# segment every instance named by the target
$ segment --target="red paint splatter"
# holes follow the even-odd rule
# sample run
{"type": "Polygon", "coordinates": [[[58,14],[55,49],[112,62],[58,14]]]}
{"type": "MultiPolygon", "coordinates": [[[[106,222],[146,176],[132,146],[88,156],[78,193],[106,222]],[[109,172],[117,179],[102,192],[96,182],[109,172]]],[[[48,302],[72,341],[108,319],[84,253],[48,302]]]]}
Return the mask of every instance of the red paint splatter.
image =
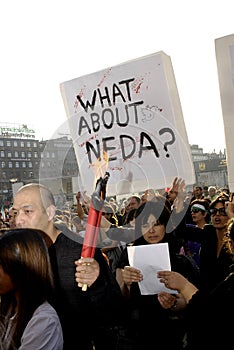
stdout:
{"type": "Polygon", "coordinates": [[[97,138],[98,137],[97,133],[96,135],[94,135],[85,141],[80,144],[79,147],[83,147],[86,143],[92,140],[97,138]]]}
{"type": "MultiPolygon", "coordinates": [[[[79,103],[78,99],[76,97],[74,104],[75,113],[77,111],[79,103]]],[[[79,95],[81,99],[82,98],[84,94],[85,85],[80,91],[78,94],[78,97],[79,95]]]]}
{"type": "Polygon", "coordinates": [[[103,83],[105,80],[111,73],[112,68],[109,68],[105,74],[104,74],[102,79],[101,80],[97,85],[97,87],[100,87],[103,83]]]}
{"type": "Polygon", "coordinates": [[[142,77],[138,79],[137,78],[137,82],[136,80],[132,85],[132,87],[136,94],[140,92],[140,89],[144,81],[144,78],[142,77]]]}
{"type": "Polygon", "coordinates": [[[109,170],[114,171],[116,170],[121,171],[123,170],[123,167],[119,167],[115,166],[117,167],[109,167],[109,170]]]}
{"type": "Polygon", "coordinates": [[[135,91],[137,93],[139,93],[140,88],[143,82],[140,83],[136,86],[135,91]]]}

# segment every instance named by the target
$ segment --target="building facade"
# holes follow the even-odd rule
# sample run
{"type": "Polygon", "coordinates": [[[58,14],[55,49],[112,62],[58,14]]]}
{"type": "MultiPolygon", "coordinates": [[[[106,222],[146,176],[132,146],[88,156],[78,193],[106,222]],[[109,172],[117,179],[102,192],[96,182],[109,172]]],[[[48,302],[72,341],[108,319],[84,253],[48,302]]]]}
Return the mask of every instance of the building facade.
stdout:
{"type": "MultiPolygon", "coordinates": [[[[32,182],[39,182],[49,187],[55,196],[57,207],[63,206],[65,201],[73,201],[75,193],[73,193],[74,181],[78,180],[78,166],[72,142],[67,136],[51,140],[43,141],[36,140],[34,130],[28,128],[27,125],[9,126],[0,127],[0,205],[9,207],[12,202],[14,184],[26,184],[32,182]]],[[[228,187],[228,178],[225,152],[215,153],[203,153],[203,149],[198,147],[198,145],[191,145],[191,152],[193,160],[196,178],[196,184],[201,186],[212,185],[219,187],[228,187]]]]}
{"type": "Polygon", "coordinates": [[[198,147],[198,145],[191,145],[190,147],[193,161],[196,179],[196,184],[203,187],[212,185],[218,188],[224,188],[222,187],[228,188],[228,176],[227,167],[226,154],[225,149],[223,152],[215,153],[215,151],[212,153],[203,153],[203,149],[198,147]]]}

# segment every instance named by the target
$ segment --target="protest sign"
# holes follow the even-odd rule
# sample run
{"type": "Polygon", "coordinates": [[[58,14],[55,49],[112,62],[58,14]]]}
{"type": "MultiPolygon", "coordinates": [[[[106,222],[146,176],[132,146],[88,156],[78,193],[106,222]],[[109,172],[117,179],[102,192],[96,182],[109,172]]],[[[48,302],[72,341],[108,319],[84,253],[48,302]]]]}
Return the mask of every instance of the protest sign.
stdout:
{"type": "Polygon", "coordinates": [[[175,176],[182,177],[189,184],[193,184],[195,180],[194,169],[180,102],[170,57],[161,51],[160,52],[137,59],[62,83],[60,87],[78,163],[83,188],[89,193],[93,191],[98,171],[102,170],[103,175],[107,169],[110,174],[107,191],[109,195],[133,193],[143,191],[148,188],[159,189],[170,186],[175,176]],[[108,169],[104,168],[108,158],[108,169]]]}
{"type": "Polygon", "coordinates": [[[218,72],[219,84],[221,100],[222,112],[223,116],[224,128],[226,147],[226,154],[228,174],[228,182],[230,191],[234,193],[234,163],[233,159],[234,137],[233,139],[234,131],[234,119],[233,121],[234,113],[234,34],[223,37],[215,39],[216,56],[218,72]]]}

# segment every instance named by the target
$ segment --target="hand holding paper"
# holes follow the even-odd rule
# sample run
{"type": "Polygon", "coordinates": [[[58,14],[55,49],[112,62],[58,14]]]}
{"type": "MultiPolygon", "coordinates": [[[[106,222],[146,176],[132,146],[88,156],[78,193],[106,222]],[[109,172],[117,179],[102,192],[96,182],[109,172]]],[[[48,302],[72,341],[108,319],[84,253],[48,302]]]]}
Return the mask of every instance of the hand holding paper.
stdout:
{"type": "Polygon", "coordinates": [[[134,282],[138,282],[142,281],[143,277],[140,270],[130,266],[125,266],[123,270],[123,279],[125,284],[129,286],[134,282]]]}
{"type": "Polygon", "coordinates": [[[163,283],[160,282],[157,276],[157,272],[161,270],[171,270],[170,259],[168,247],[168,243],[156,243],[158,244],[153,244],[138,246],[130,246],[126,249],[128,249],[129,264],[135,268],[140,270],[143,278],[139,283],[140,290],[142,295],[157,294],[162,291],[166,291],[169,293],[174,294],[175,292],[170,289],[166,288],[163,283]]]}

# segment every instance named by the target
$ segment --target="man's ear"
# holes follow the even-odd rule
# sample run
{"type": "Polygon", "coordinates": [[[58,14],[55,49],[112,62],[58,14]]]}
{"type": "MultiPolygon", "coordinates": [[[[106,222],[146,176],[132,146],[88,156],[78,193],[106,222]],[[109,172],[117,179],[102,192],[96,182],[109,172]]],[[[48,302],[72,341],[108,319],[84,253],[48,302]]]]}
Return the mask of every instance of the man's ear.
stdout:
{"type": "Polygon", "coordinates": [[[46,212],[48,216],[49,221],[52,221],[55,215],[56,207],[53,205],[49,205],[51,206],[47,207],[46,212]]]}

